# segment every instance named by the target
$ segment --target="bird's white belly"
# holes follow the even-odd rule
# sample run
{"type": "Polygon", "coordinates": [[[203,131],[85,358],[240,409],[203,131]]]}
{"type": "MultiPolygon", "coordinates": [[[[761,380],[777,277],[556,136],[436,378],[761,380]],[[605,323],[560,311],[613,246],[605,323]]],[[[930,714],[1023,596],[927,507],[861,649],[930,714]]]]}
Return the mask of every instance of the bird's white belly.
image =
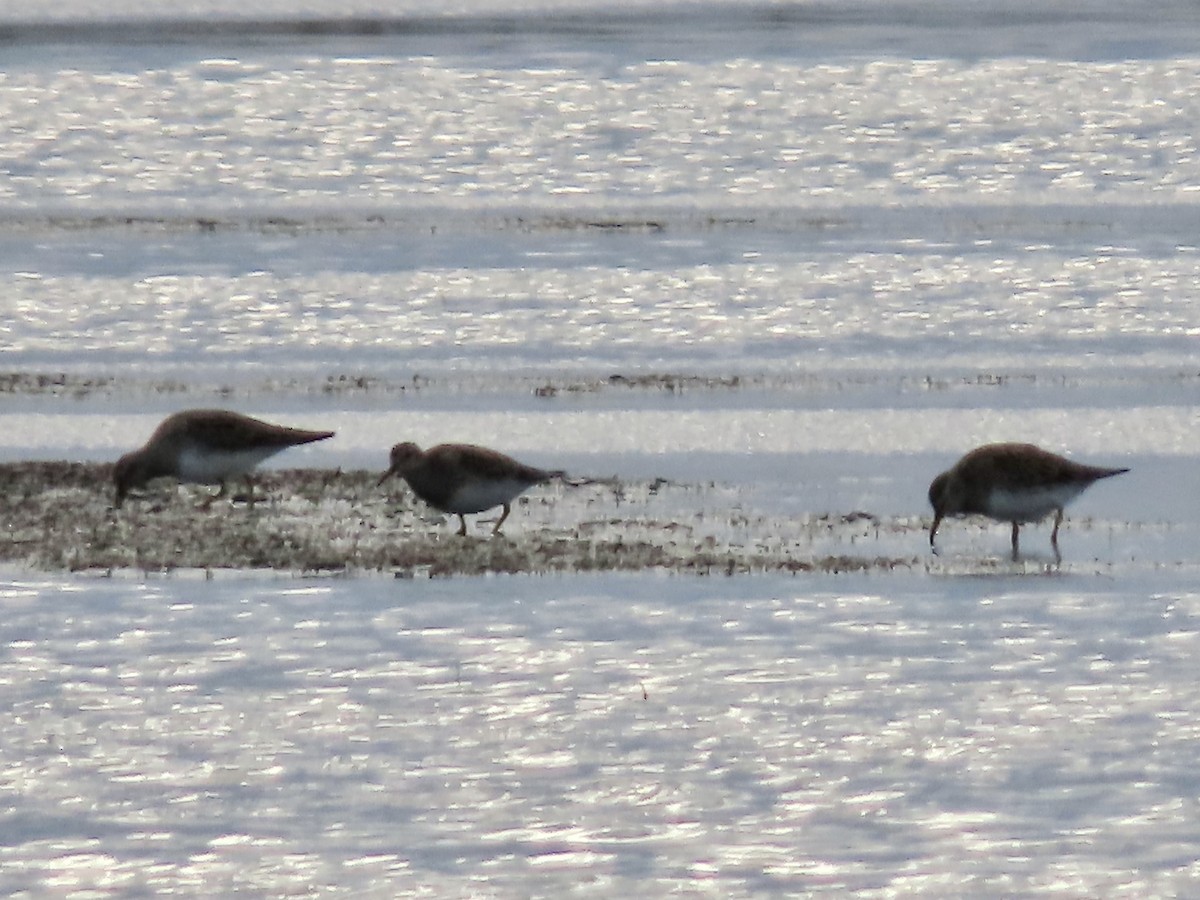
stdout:
{"type": "Polygon", "coordinates": [[[246,474],[266,458],[277,452],[277,448],[269,447],[260,447],[232,452],[224,451],[201,450],[196,448],[186,448],[180,452],[178,460],[179,479],[183,481],[205,484],[214,484],[246,474]]]}
{"type": "Polygon", "coordinates": [[[1036,521],[1063,507],[1078,495],[1087,485],[1068,484],[1049,487],[1041,487],[1017,490],[993,489],[988,499],[988,516],[1003,521],[1030,522],[1036,521]]]}
{"type": "Polygon", "coordinates": [[[527,482],[510,479],[490,481],[477,481],[461,486],[453,495],[449,508],[452,513],[478,513],[509,502],[529,486],[527,482]]]}

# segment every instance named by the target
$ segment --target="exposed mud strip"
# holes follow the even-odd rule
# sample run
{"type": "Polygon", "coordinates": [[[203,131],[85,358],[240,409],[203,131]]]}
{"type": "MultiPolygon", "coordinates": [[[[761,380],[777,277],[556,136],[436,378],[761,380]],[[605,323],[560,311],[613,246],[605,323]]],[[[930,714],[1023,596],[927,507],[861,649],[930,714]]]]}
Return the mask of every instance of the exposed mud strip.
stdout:
{"type": "Polygon", "coordinates": [[[866,513],[798,516],[787,520],[763,518],[741,508],[737,491],[729,487],[666,482],[600,482],[579,487],[552,486],[535,489],[517,501],[501,535],[491,536],[492,516],[468,517],[470,533],[457,538],[453,523],[415,499],[401,482],[377,487],[379,472],[310,469],[267,471],[257,478],[253,505],[242,486],[209,503],[215,489],[162,483],[114,511],[110,466],[61,462],[26,462],[0,466],[0,503],[3,507],[0,561],[46,570],[88,570],[265,569],[292,572],[393,572],[399,576],[443,576],[461,574],[662,570],[696,574],[885,570],[925,565],[922,557],[884,552],[890,542],[918,550],[922,523],[916,520],[883,521],[866,513]]]}

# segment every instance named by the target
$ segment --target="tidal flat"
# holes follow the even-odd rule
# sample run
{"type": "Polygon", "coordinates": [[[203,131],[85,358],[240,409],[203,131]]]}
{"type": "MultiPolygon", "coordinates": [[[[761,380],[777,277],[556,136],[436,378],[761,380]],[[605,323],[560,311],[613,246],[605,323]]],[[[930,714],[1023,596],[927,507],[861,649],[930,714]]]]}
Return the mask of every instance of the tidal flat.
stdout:
{"type": "Polygon", "coordinates": [[[0,598],[0,894],[7,896],[698,897],[1190,897],[1200,874],[1200,592],[1199,353],[1200,13],[1185,0],[1086,0],[1062,9],[920,1],[593,3],[582,0],[450,0],[432,17],[427,0],[236,4],[0,3],[5,43],[0,200],[0,598]],[[929,549],[929,480],[975,445],[1017,440],[1129,472],[1070,506],[1056,565],[1045,525],[1024,529],[1016,563],[1004,524],[954,519],[929,549]],[[172,412],[211,405],[338,435],[264,464],[253,507],[242,489],[210,503],[211,488],[159,484],[114,512],[109,468],[172,412]],[[471,441],[592,482],[527,492],[496,538],[485,514],[464,539],[397,481],[376,487],[389,446],[471,441]]]}
{"type": "Polygon", "coordinates": [[[110,464],[27,462],[0,465],[0,515],[7,524],[0,560],[49,571],[126,570],[160,573],[183,569],[264,569],[293,574],[393,572],[399,577],[526,573],[660,570],[701,574],[887,570],[921,565],[917,556],[878,552],[880,534],[918,536],[923,523],[862,513],[801,516],[787,525],[744,511],[731,487],[613,479],[577,486],[561,485],[538,488],[519,498],[503,533],[491,534],[495,513],[472,518],[469,535],[460,538],[442,516],[414,498],[405,487],[378,487],[379,472],[281,468],[256,477],[253,499],[242,488],[215,499],[215,488],[158,483],[114,510],[110,464]]]}

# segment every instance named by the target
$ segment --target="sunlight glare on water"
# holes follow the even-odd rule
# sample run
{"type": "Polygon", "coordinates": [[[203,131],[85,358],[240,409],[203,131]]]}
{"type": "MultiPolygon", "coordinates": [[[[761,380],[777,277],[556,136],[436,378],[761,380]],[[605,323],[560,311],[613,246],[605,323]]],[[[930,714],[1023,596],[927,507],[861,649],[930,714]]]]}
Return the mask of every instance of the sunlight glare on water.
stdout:
{"type": "Polygon", "coordinates": [[[119,581],[64,595],[51,584],[14,586],[20,597],[35,589],[45,602],[17,609],[4,628],[36,646],[46,661],[14,686],[25,735],[6,748],[9,790],[38,791],[47,809],[86,791],[117,828],[100,830],[87,852],[108,860],[92,872],[68,856],[39,883],[95,885],[95,871],[121,882],[131,874],[130,846],[193,848],[186,862],[172,854],[144,885],[185,884],[200,872],[208,883],[285,889],[303,872],[320,883],[412,890],[454,872],[515,890],[526,871],[541,883],[682,886],[701,876],[733,893],[811,885],[817,875],[846,890],[896,890],[915,883],[1032,890],[1061,876],[1061,867],[1035,850],[1050,842],[1069,842],[1080,888],[1103,892],[1123,877],[1106,852],[1117,845],[1139,857],[1147,884],[1171,884],[1156,855],[1161,827],[1194,837],[1179,815],[1174,770],[1196,738],[1194,722],[1170,724],[1195,692],[1167,676],[1189,661],[1200,597],[1129,596],[1122,588],[1050,595],[1014,584],[899,582],[882,595],[869,580],[707,582],[653,577],[584,580],[483,579],[461,587],[415,582],[337,582],[295,590],[285,582],[218,579],[207,584],[204,610],[171,604],[204,582],[160,580],[132,600],[119,581]],[[253,828],[221,827],[251,797],[259,810],[253,828]],[[131,619],[145,635],[137,647],[121,649],[131,619]],[[274,650],[231,658],[232,641],[274,650]],[[19,778],[51,767],[59,780],[19,778]]]}
{"type": "Polygon", "coordinates": [[[1187,2],[968,5],[921,2],[606,4],[461,0],[453,4],[265,3],[0,3],[0,172],[1,461],[3,469],[82,473],[83,484],[9,488],[10,510],[67,507],[65,534],[38,518],[5,532],[11,567],[1,579],[0,893],[7,895],[696,896],[1185,896],[1196,893],[1198,828],[1196,437],[1200,20],[1187,2]],[[338,435],[275,460],[372,485],[394,441],[471,441],[599,479],[586,490],[546,485],[516,504],[503,536],[459,538],[397,484],[322,508],[299,495],[174,521],[164,514],[194,495],[165,488],[160,506],[113,512],[109,462],[146,439],[169,411],[219,405],[338,435]],[[422,540],[436,556],[531,541],[709,555],[693,571],[430,578],[431,565],[349,567],[335,576],[228,569],[218,560],[78,572],[80,556],[35,552],[126,526],[129,543],[169,520],[189,544],[222,537],[234,516],[263,546],[350,545],[368,535],[400,555],[422,540]],[[1081,459],[1131,469],[1080,498],[1063,527],[1064,563],[1052,561],[1045,525],[1023,532],[1024,558],[1010,562],[1007,524],[955,519],[929,548],[928,483],[973,444],[1025,439],[1081,459]],[[720,555],[738,542],[798,575],[742,574],[720,555]],[[80,496],[102,512],[87,529],[73,520],[80,496]]]}
{"type": "Polygon", "coordinates": [[[718,66],[687,61],[629,63],[599,79],[580,69],[465,67],[441,60],[421,60],[412,78],[396,79],[393,59],[297,57],[268,68],[255,61],[186,59],[169,69],[121,75],[77,69],[10,73],[0,111],[21,140],[21,177],[6,180],[0,199],[25,208],[56,197],[72,203],[150,200],[178,209],[186,202],[237,198],[294,204],[361,198],[392,202],[406,197],[563,199],[588,194],[667,196],[719,194],[736,198],[774,192],[857,201],[922,193],[942,197],[1077,197],[1101,190],[1112,199],[1185,196],[1200,179],[1200,158],[1191,148],[1189,123],[1197,118],[1196,60],[1132,60],[1124,63],[1048,60],[896,60],[798,65],[779,60],[734,59],[718,66]],[[1043,155],[1040,136],[1057,127],[1055,150],[1043,155]],[[57,165],[41,165],[49,151],[65,155],[57,165]],[[320,140],[301,139],[296,121],[320,140]],[[1143,131],[1149,105],[1155,129],[1143,131]]]}
{"type": "Polygon", "coordinates": [[[495,888],[516,890],[532,872],[546,891],[580,882],[677,890],[699,878],[733,894],[825,884],[839,889],[894,891],[913,884],[1032,890],[1060,878],[1062,867],[1038,848],[1066,841],[1081,890],[1106,893],[1137,860],[1145,885],[1170,886],[1183,876],[1158,855],[1162,829],[1194,841],[1194,826],[1176,797],[1196,743],[1192,679],[1175,677],[1194,659],[1200,598],[1162,583],[1143,592],[1078,578],[1049,593],[1019,580],[890,579],[885,592],[878,578],[708,580],[664,577],[490,578],[449,583],[362,579],[297,584],[287,579],[155,580],[10,581],[3,594],[13,728],[0,767],[12,803],[36,795],[40,812],[8,813],[15,841],[0,851],[6,883],[29,890],[125,884],[287,890],[300,882],[394,892],[486,877],[495,888]]]}
{"type": "Polygon", "coordinates": [[[1187,357],[1197,326],[1193,307],[1180,299],[1200,289],[1200,271],[1194,251],[1170,259],[1124,250],[1118,258],[1065,259],[1058,253],[1040,253],[999,270],[987,255],[853,254],[850,259],[826,255],[774,264],[703,265],[665,273],[618,268],[435,270],[368,275],[323,272],[308,276],[254,272],[233,276],[149,277],[135,281],[96,275],[48,275],[16,281],[12,302],[25,311],[10,343],[14,358],[57,359],[88,350],[97,362],[129,360],[124,371],[159,365],[205,369],[221,358],[234,367],[274,360],[291,371],[301,362],[336,367],[349,348],[376,372],[470,370],[503,364],[526,369],[537,361],[582,371],[626,366],[710,364],[718,358],[736,371],[823,369],[840,366],[892,369],[905,365],[914,351],[935,354],[941,365],[974,358],[984,365],[1055,364],[1102,350],[1111,363],[1164,364],[1187,357]]]}

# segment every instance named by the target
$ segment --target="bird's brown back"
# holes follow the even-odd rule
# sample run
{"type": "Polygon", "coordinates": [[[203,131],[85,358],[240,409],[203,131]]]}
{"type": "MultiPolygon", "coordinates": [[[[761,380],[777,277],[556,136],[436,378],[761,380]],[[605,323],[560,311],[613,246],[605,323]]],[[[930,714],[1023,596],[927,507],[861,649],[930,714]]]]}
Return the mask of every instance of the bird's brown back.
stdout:
{"type": "Polygon", "coordinates": [[[958,475],[970,484],[1010,490],[1042,486],[1049,487],[1071,483],[1090,482],[1127,471],[1127,469],[1099,467],[1078,463],[1030,444],[1009,443],[988,445],[976,449],[964,456],[954,468],[958,475]]]}
{"type": "Polygon", "coordinates": [[[273,424],[234,412],[216,409],[185,410],[171,416],[162,422],[151,437],[151,443],[160,441],[171,444],[188,443],[223,451],[236,451],[251,445],[285,447],[303,444],[325,439],[334,436],[333,431],[313,431],[273,424]]]}

